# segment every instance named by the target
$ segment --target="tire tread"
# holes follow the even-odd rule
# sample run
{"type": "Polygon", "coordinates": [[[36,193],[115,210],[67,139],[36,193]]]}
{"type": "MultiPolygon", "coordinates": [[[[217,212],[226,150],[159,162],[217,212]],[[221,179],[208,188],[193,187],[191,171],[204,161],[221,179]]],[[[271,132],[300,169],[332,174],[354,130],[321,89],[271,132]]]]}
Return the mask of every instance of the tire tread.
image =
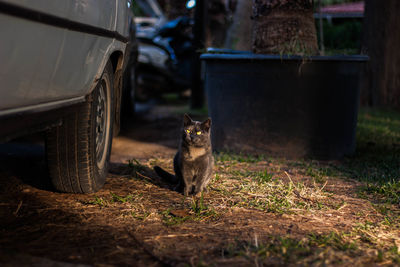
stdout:
{"type": "MultiPolygon", "coordinates": [[[[63,119],[63,124],[53,128],[48,131],[46,137],[46,152],[49,175],[56,190],[63,192],[74,193],[89,193],[97,191],[103,186],[107,171],[108,163],[106,163],[105,170],[97,171],[94,133],[92,129],[96,114],[96,110],[93,103],[97,93],[97,86],[85,103],[81,104],[63,119]]],[[[113,95],[112,76],[112,67],[110,62],[108,62],[103,75],[107,75],[110,80],[111,100],[113,95]]],[[[113,111],[113,105],[111,105],[111,120],[110,139],[112,139],[113,111]]],[[[111,143],[110,145],[108,157],[111,152],[111,143]]]]}

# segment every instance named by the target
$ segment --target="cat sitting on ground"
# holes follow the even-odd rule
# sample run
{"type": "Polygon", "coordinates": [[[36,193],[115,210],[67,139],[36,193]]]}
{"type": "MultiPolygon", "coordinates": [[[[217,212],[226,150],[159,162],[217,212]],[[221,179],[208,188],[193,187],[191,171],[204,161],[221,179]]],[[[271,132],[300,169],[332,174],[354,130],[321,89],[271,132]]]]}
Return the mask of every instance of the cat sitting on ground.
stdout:
{"type": "Polygon", "coordinates": [[[180,141],[178,150],[174,158],[174,166],[175,176],[169,173],[157,166],[153,168],[159,176],[172,183],[176,184],[176,190],[184,193],[185,196],[192,195],[197,195],[204,190],[211,179],[213,171],[214,159],[212,153],[210,135],[211,119],[209,118],[203,122],[193,121],[186,113],[184,116],[182,132],[182,137],[180,141]]]}

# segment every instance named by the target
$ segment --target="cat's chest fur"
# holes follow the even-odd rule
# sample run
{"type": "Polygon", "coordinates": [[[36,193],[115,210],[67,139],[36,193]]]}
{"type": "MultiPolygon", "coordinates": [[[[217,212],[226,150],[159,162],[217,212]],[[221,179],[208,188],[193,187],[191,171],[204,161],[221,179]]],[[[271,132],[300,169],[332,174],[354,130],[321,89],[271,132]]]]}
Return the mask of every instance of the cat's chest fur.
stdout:
{"type": "Polygon", "coordinates": [[[199,158],[205,155],[207,152],[206,148],[202,147],[188,147],[186,151],[183,154],[184,159],[190,161],[194,161],[199,158]]]}

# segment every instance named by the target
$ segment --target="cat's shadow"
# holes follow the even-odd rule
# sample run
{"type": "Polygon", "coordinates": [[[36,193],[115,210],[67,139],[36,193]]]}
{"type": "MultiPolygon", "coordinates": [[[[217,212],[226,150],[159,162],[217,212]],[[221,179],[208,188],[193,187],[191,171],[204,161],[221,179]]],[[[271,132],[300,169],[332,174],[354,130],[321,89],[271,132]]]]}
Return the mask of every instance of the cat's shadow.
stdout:
{"type": "Polygon", "coordinates": [[[150,168],[141,164],[138,162],[130,162],[127,164],[111,162],[109,169],[109,173],[115,177],[125,177],[129,179],[133,179],[146,181],[151,183],[159,187],[171,190],[171,191],[178,192],[175,190],[176,185],[169,183],[157,175],[153,168],[150,168]]]}

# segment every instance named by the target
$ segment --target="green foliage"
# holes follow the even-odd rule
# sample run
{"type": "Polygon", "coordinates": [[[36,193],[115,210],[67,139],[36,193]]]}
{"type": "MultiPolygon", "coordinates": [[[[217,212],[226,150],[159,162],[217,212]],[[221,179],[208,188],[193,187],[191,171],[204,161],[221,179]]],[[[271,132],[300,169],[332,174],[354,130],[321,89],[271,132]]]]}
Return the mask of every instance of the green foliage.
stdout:
{"type": "Polygon", "coordinates": [[[396,204],[400,203],[400,181],[393,181],[395,180],[384,183],[368,183],[364,186],[360,190],[366,194],[372,194],[377,195],[383,197],[382,202],[390,203],[392,204],[396,204]]]}
{"type": "Polygon", "coordinates": [[[265,170],[260,172],[256,172],[254,176],[256,180],[257,179],[260,183],[267,183],[272,181],[273,175],[271,172],[270,174],[266,168],[265,170]]]}
{"type": "Polygon", "coordinates": [[[350,242],[344,241],[343,236],[340,235],[334,232],[331,232],[331,233],[323,235],[313,233],[309,235],[309,245],[312,246],[321,248],[324,247],[330,247],[340,251],[353,251],[357,250],[357,246],[354,242],[350,242]]]}
{"type": "Polygon", "coordinates": [[[111,202],[124,203],[128,202],[132,202],[133,200],[133,195],[128,195],[123,197],[111,192],[110,195],[111,193],[111,202]]]}
{"type": "Polygon", "coordinates": [[[109,205],[107,204],[109,204],[107,200],[101,197],[95,196],[95,199],[93,201],[89,201],[88,204],[97,205],[100,207],[105,207],[109,205]]]}
{"type": "Polygon", "coordinates": [[[145,220],[150,214],[150,212],[146,212],[140,213],[133,211],[132,210],[131,214],[133,218],[140,220],[145,220]]]}
{"type": "MultiPolygon", "coordinates": [[[[329,23],[325,20],[323,21],[324,39],[325,50],[326,55],[337,55],[339,54],[344,55],[359,54],[360,52],[361,43],[362,21],[356,18],[354,19],[349,19],[343,22],[339,22],[329,23]]],[[[319,23],[316,21],[318,39],[319,41],[319,23]]]]}
{"type": "Polygon", "coordinates": [[[209,208],[204,204],[204,200],[203,193],[201,193],[201,195],[200,199],[194,198],[192,198],[192,204],[191,208],[194,213],[194,214],[198,215],[203,214],[201,213],[205,211],[209,208]]]}
{"type": "Polygon", "coordinates": [[[210,206],[206,205],[204,201],[203,193],[202,192],[200,198],[192,198],[191,211],[192,215],[192,219],[195,220],[200,221],[210,219],[214,219],[218,217],[218,213],[215,210],[215,209],[210,206]]]}
{"type": "Polygon", "coordinates": [[[185,197],[182,204],[183,211],[182,209],[181,215],[176,214],[172,207],[162,212],[161,214],[163,217],[163,221],[165,225],[170,226],[174,225],[178,225],[187,221],[206,221],[210,219],[215,219],[219,216],[215,209],[205,204],[203,194],[202,192],[200,198],[193,197],[189,207],[185,204],[185,197]]]}
{"type": "Polygon", "coordinates": [[[182,217],[176,216],[172,213],[171,212],[172,208],[170,208],[166,210],[162,212],[161,212],[163,223],[168,226],[178,225],[190,219],[190,218],[191,217],[187,216],[182,217]]]}
{"type": "Polygon", "coordinates": [[[315,182],[321,184],[326,182],[327,181],[327,177],[332,176],[336,175],[335,174],[334,170],[328,166],[319,166],[319,164],[314,164],[316,163],[311,162],[308,166],[305,174],[311,177],[313,177],[315,182]]]}

